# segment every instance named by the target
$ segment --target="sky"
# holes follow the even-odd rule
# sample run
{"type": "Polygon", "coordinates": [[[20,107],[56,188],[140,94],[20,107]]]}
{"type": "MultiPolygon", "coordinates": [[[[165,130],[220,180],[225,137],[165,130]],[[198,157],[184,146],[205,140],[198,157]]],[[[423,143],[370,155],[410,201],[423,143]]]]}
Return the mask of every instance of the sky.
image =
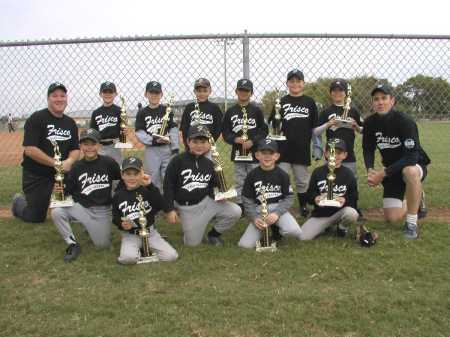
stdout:
{"type": "Polygon", "coordinates": [[[278,0],[269,2],[258,0],[199,1],[175,0],[110,0],[106,1],[84,0],[61,0],[57,1],[45,0],[0,0],[0,41],[55,39],[147,35],[229,34],[234,33],[243,33],[245,29],[250,33],[328,33],[387,34],[430,34],[435,35],[450,34],[450,26],[448,22],[448,6],[445,1],[432,0],[422,1],[415,0],[405,1],[382,0],[374,1],[351,0],[343,1],[296,1],[278,0]]]}

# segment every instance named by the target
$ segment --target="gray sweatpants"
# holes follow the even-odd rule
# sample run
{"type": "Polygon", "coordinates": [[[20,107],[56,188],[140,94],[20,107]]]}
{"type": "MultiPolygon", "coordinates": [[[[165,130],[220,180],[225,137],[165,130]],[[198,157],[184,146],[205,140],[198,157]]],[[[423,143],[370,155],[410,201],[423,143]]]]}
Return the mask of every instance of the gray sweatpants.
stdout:
{"type": "Polygon", "coordinates": [[[357,222],[358,216],[358,212],[353,208],[347,206],[337,212],[329,217],[311,217],[305,222],[301,228],[302,230],[301,240],[312,240],[320,234],[326,230],[329,226],[339,224],[345,227],[347,227],[357,222]]]}
{"type": "Polygon", "coordinates": [[[119,167],[122,163],[122,159],[123,160],[121,149],[117,148],[114,147],[114,144],[110,144],[112,145],[102,145],[100,150],[99,153],[99,154],[111,157],[112,158],[119,164],[119,167]]]}
{"type": "Polygon", "coordinates": [[[87,208],[78,203],[74,203],[74,205],[70,207],[65,207],[55,208],[51,210],[51,217],[60,234],[67,244],[75,243],[76,240],[70,224],[71,221],[78,221],[85,227],[94,245],[99,248],[105,248],[111,246],[111,223],[112,215],[110,206],[96,206],[87,208]]]}
{"type": "MultiPolygon", "coordinates": [[[[299,225],[293,216],[289,212],[285,212],[273,226],[277,225],[280,229],[280,234],[283,236],[291,236],[296,238],[301,239],[302,231],[299,225]]],[[[239,241],[238,245],[243,248],[256,248],[256,243],[261,237],[261,231],[253,224],[255,223],[250,223],[239,241]]],[[[277,208],[277,204],[268,204],[269,213],[277,208]]],[[[260,212],[260,206],[258,206],[258,212],[260,212]]]]}
{"type": "MultiPolygon", "coordinates": [[[[139,251],[142,246],[142,241],[139,235],[131,234],[123,231],[122,236],[120,254],[118,258],[118,262],[122,264],[136,264],[140,255],[139,251]]],[[[178,254],[176,250],[165,240],[161,236],[157,230],[151,225],[149,233],[149,244],[151,249],[155,252],[158,257],[160,261],[174,261],[178,258],[178,254]]]]}
{"type": "Polygon", "coordinates": [[[295,192],[300,193],[304,193],[307,191],[310,177],[310,175],[308,171],[308,167],[305,165],[286,163],[288,162],[281,162],[277,165],[284,171],[289,175],[290,174],[290,170],[291,168],[294,174],[297,191],[295,192]]]}
{"type": "Polygon", "coordinates": [[[255,163],[235,162],[234,163],[234,176],[235,188],[237,192],[236,202],[238,203],[242,203],[242,198],[241,196],[244,183],[245,179],[250,171],[251,171],[259,165],[255,163]]]}
{"type": "Polygon", "coordinates": [[[153,184],[159,188],[162,192],[162,185],[166,170],[168,164],[171,158],[171,149],[169,144],[165,145],[157,146],[146,146],[144,154],[144,164],[145,170],[151,177],[153,184]]]}
{"type": "Polygon", "coordinates": [[[181,205],[175,202],[175,206],[179,214],[182,226],[184,244],[190,246],[196,246],[200,244],[204,235],[206,229],[209,222],[213,220],[214,224],[214,228],[217,232],[222,233],[232,227],[239,219],[241,215],[241,208],[233,202],[225,201],[216,202],[216,201],[207,196],[197,204],[188,206],[181,205]]]}

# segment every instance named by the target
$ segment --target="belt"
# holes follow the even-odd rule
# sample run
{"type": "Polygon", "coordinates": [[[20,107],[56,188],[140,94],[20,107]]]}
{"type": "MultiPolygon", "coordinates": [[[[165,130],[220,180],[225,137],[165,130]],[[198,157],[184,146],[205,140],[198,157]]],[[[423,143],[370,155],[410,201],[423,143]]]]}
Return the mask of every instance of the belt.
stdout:
{"type": "Polygon", "coordinates": [[[190,206],[199,204],[205,197],[204,197],[199,200],[191,200],[181,201],[177,201],[177,203],[181,206],[190,206]]]}
{"type": "Polygon", "coordinates": [[[110,145],[114,144],[114,140],[108,139],[104,139],[106,140],[100,140],[100,144],[105,145],[110,145]]]}

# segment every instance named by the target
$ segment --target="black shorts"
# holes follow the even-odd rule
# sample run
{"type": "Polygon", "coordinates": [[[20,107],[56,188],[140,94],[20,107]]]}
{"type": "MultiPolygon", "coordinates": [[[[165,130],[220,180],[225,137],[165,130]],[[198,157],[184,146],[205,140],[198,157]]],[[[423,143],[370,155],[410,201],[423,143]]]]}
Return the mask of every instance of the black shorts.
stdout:
{"type": "MultiPolygon", "coordinates": [[[[383,198],[392,198],[396,199],[403,200],[406,186],[405,181],[404,183],[402,172],[397,173],[397,174],[384,178],[382,184],[384,188],[383,194],[383,198]]],[[[420,166],[422,170],[423,174],[421,180],[423,182],[427,175],[427,166],[420,164],[415,164],[420,166]]]]}

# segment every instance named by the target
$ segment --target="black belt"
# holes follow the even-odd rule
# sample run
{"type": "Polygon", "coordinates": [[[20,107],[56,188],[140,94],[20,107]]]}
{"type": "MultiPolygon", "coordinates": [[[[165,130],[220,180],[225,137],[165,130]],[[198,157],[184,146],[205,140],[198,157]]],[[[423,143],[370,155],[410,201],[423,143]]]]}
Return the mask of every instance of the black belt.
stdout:
{"type": "Polygon", "coordinates": [[[114,144],[114,141],[100,141],[100,144],[105,145],[110,145],[114,144]]]}
{"type": "Polygon", "coordinates": [[[190,206],[199,204],[204,198],[204,197],[198,200],[191,200],[181,201],[177,201],[178,204],[182,206],[190,206]]]}

